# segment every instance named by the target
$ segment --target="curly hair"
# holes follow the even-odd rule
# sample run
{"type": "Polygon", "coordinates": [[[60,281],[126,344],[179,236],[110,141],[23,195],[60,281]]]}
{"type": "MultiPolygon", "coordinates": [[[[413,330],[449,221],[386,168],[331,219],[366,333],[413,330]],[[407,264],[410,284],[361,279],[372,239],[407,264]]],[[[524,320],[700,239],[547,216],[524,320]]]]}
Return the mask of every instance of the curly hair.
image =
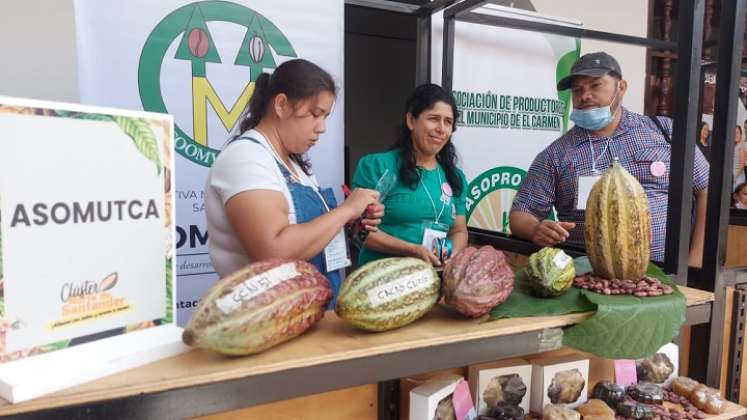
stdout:
{"type": "MultiPolygon", "coordinates": [[[[417,168],[411,131],[407,124],[407,116],[408,112],[416,119],[422,112],[431,108],[438,102],[444,102],[452,108],[454,125],[452,133],[456,131],[456,121],[459,115],[454,97],[437,84],[422,84],[415,89],[406,102],[404,116],[398,131],[397,139],[390,150],[400,150],[400,161],[399,176],[403,183],[413,190],[417,188],[420,175],[417,168]]],[[[455,196],[462,195],[462,184],[457,172],[457,156],[455,147],[450,138],[436,156],[438,162],[444,171],[447,180],[455,196]]]]}

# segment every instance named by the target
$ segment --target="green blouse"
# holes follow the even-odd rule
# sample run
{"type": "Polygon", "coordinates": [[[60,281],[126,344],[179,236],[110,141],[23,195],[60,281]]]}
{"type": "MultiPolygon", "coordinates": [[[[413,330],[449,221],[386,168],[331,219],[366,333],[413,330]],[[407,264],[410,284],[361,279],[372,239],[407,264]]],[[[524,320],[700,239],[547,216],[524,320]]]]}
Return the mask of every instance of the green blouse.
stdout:
{"type": "MultiPolygon", "coordinates": [[[[438,219],[438,223],[453,226],[455,217],[465,215],[467,184],[465,176],[461,170],[456,170],[462,186],[461,195],[451,197],[451,191],[443,170],[439,164],[434,170],[420,169],[422,182],[419,182],[414,190],[399,180],[383,201],[385,213],[379,228],[386,233],[402,240],[416,244],[421,244],[425,227],[438,219]]],[[[392,150],[386,152],[367,155],[359,161],[352,181],[352,187],[374,189],[378,180],[387,168],[390,173],[399,174],[399,150],[392,150]]],[[[362,248],[358,258],[358,266],[374,260],[394,256],[362,248]]]]}

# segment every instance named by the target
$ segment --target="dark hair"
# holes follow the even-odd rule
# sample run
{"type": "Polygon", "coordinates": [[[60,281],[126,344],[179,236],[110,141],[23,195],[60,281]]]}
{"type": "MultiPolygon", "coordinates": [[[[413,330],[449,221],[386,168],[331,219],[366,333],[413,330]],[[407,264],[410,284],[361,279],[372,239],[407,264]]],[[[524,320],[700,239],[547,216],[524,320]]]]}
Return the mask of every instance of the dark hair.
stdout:
{"type": "Polygon", "coordinates": [[[703,128],[708,128],[709,134],[706,139],[706,143],[710,137],[710,128],[709,124],[705,121],[701,121],[699,125],[699,126],[696,137],[698,143],[702,144],[701,141],[702,134],[703,128]]]}
{"type": "Polygon", "coordinates": [[[741,193],[742,190],[746,187],[747,187],[747,182],[742,182],[735,187],[733,192],[732,194],[731,205],[732,207],[736,205],[736,200],[735,196],[741,193]]]}
{"type": "Polygon", "coordinates": [[[736,128],[739,129],[741,135],[743,135],[742,126],[740,125],[736,125],[736,128]]]}
{"type": "MultiPolygon", "coordinates": [[[[399,178],[414,191],[417,187],[420,175],[417,170],[416,161],[413,151],[413,143],[410,130],[407,124],[407,112],[416,118],[424,111],[431,108],[438,102],[444,102],[452,108],[454,122],[452,133],[456,131],[456,122],[459,115],[454,97],[437,84],[425,84],[417,86],[406,102],[403,120],[399,128],[396,143],[390,148],[399,150],[400,154],[399,178]]],[[[437,155],[436,159],[443,169],[447,180],[455,196],[462,195],[462,185],[456,169],[457,159],[456,150],[450,138],[437,155]]]]}
{"type": "MultiPolygon", "coordinates": [[[[331,75],[323,69],[312,62],[302,59],[294,59],[285,62],[276,68],[272,74],[266,73],[260,74],[255,81],[254,91],[247,107],[244,111],[239,127],[239,133],[237,137],[243,133],[256,127],[264,117],[273,98],[279,94],[285,94],[291,103],[312,98],[322,92],[336,93],[336,86],[331,75]]],[[[290,159],[297,163],[307,175],[310,175],[310,162],[301,155],[295,154],[290,154],[290,159]]]]}

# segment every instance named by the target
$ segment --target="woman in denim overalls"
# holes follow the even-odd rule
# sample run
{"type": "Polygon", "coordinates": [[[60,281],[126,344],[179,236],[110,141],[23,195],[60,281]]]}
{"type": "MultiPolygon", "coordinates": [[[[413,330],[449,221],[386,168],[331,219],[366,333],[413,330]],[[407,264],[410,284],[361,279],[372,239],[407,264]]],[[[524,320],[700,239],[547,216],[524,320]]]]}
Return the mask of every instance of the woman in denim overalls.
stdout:
{"type": "MultiPolygon", "coordinates": [[[[345,237],[341,233],[345,225],[366,213],[363,222],[367,229],[375,231],[383,214],[383,206],[378,203],[378,192],[366,189],[357,189],[338,208],[332,189],[320,187],[311,174],[309,162],[304,158],[305,153],[314,145],[325,130],[325,121],[331,111],[335,98],[335,84],[328,73],[314,64],[302,59],[295,59],[281,64],[271,75],[264,73],[258,77],[247,111],[240,124],[240,133],[230,142],[252,142],[260,146],[253,149],[256,153],[271,154],[275,164],[282,175],[291,199],[292,205],[283,193],[276,190],[257,188],[239,192],[226,201],[222,209],[236,237],[249,261],[259,261],[274,258],[288,258],[308,261],[317,267],[329,280],[336,298],[341,283],[339,258],[334,264],[330,256],[336,243],[338,252],[345,237]],[[288,220],[291,212],[295,213],[295,225],[288,220]]],[[[233,151],[227,145],[225,154],[233,151]]],[[[342,161],[329,163],[342,165],[342,161]]],[[[334,307],[334,298],[329,307],[334,307]]],[[[276,178],[267,182],[278,182],[276,178]]],[[[212,216],[208,213],[209,224],[212,216]]]]}

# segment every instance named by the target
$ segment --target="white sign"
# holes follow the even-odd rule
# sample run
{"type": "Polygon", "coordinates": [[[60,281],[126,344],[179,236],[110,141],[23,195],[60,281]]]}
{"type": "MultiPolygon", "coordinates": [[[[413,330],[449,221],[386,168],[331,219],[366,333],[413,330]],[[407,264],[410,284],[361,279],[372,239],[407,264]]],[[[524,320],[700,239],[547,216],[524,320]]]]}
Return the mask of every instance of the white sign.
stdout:
{"type": "Polygon", "coordinates": [[[405,295],[423,290],[431,286],[433,281],[433,274],[429,271],[419,271],[400,278],[392,282],[381,285],[368,291],[368,297],[372,306],[378,306],[397,299],[405,295]]]}
{"type": "MultiPolygon", "coordinates": [[[[0,97],[0,224],[0,277],[2,281],[0,313],[3,333],[0,337],[0,364],[101,340],[96,334],[118,335],[173,325],[173,257],[174,253],[171,190],[173,123],[170,116],[0,97]]],[[[0,383],[7,383],[6,369],[0,366],[0,383]]],[[[16,395],[5,393],[15,385],[3,388],[3,397],[15,400],[16,395]]],[[[85,377],[91,369],[80,367],[78,378],[85,377]]],[[[43,389],[44,380],[32,378],[43,389]]]]}
{"type": "Polygon", "coordinates": [[[291,279],[299,275],[295,263],[286,263],[269,270],[267,272],[251,277],[233,288],[230,292],[216,301],[216,306],[226,315],[230,314],[240,307],[244,301],[248,301],[257,296],[287,280],[291,279]]]}
{"type": "MultiPolygon", "coordinates": [[[[460,114],[453,139],[458,151],[461,165],[469,184],[467,195],[468,226],[509,233],[508,215],[515,195],[536,155],[567,130],[570,107],[570,91],[558,92],[555,86],[558,80],[568,74],[571,66],[580,54],[580,44],[576,38],[461,22],[456,22],[452,92],[455,97],[460,114]]],[[[523,10],[491,5],[487,5],[475,10],[480,13],[569,26],[579,26],[579,23],[523,10]]],[[[441,79],[443,18],[441,13],[433,17],[433,33],[431,77],[437,84],[441,79]]]]}
{"type": "Polygon", "coordinates": [[[177,236],[177,273],[180,285],[177,303],[179,325],[185,324],[200,297],[217,279],[208,256],[203,190],[208,169],[228,137],[237,132],[241,114],[252,94],[256,77],[262,72],[270,72],[285,60],[303,58],[318,64],[332,75],[339,88],[335,107],[326,125],[327,131],[310,153],[313,169],[322,187],[332,187],[341,202],[339,187],[343,181],[344,114],[343,91],[344,0],[326,0],[322,2],[257,0],[219,1],[77,0],[75,1],[81,101],[85,103],[167,113],[174,116],[176,133],[175,144],[179,177],[176,182],[177,236]]]}

